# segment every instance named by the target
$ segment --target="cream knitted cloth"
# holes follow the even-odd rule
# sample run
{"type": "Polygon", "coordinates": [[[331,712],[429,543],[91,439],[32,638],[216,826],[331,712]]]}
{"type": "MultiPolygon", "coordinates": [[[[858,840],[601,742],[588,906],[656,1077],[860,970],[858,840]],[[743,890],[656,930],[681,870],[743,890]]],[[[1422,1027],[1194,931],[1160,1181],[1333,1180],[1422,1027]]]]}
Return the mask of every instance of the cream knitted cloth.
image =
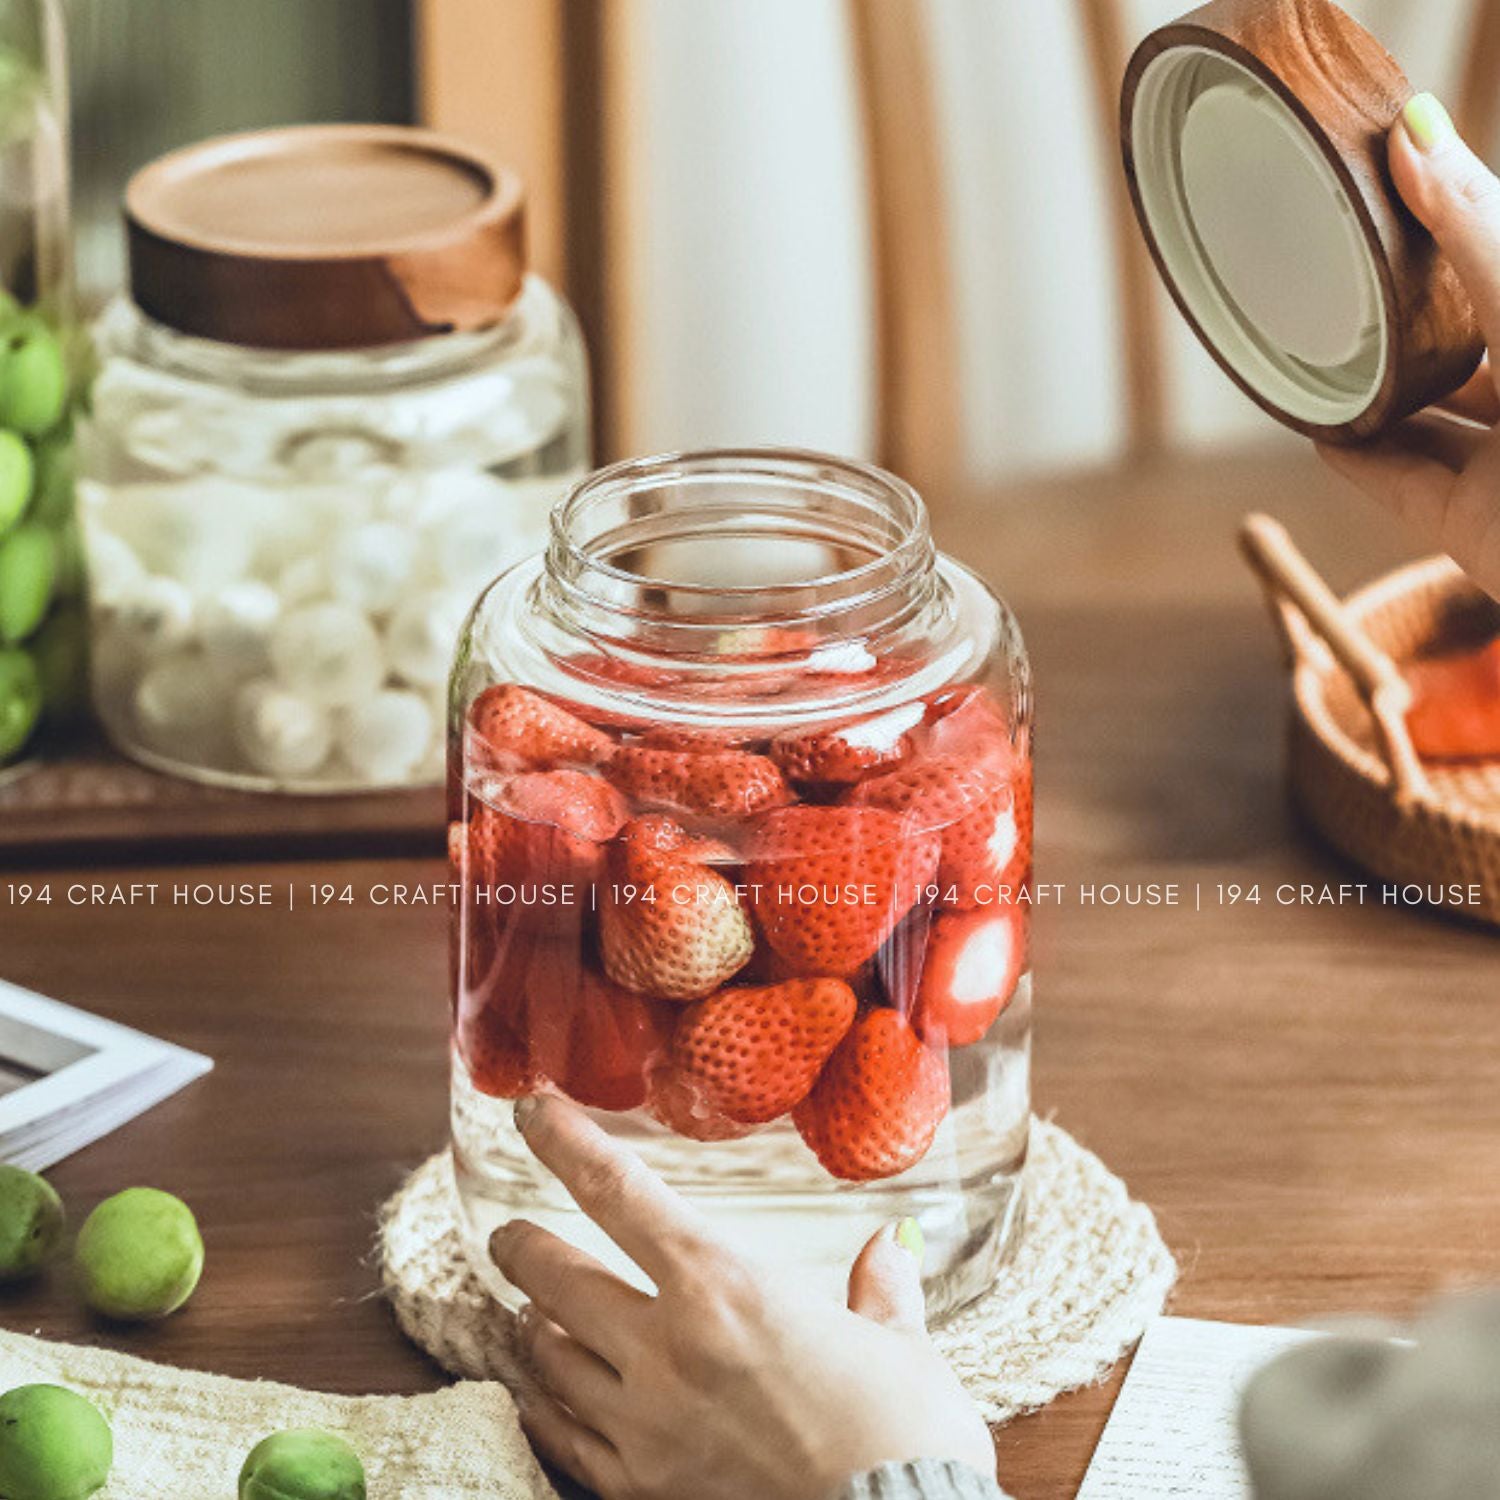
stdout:
{"type": "Polygon", "coordinates": [[[372,1500],[557,1500],[520,1430],[509,1394],[498,1384],[469,1382],[417,1397],[346,1397],[312,1393],[269,1382],[250,1382],[169,1368],[113,1352],[46,1342],[0,1330],[0,1390],[40,1381],[63,1385],[92,1399],[113,1425],[115,1465],[99,1500],[233,1500],[242,1460],[255,1443],[270,1432],[286,1427],[317,1426],[342,1434],[362,1456],[372,1500]]]}
{"type": "MultiPolygon", "coordinates": [[[[934,1338],[990,1422],[1000,1422],[1102,1378],[1163,1308],[1177,1273],[1150,1209],[1130,1199],[1124,1184],[1058,1126],[1034,1120],[1027,1166],[1027,1220],[1020,1244],[990,1292],[935,1330],[934,1338]]],[[[418,1168],[384,1209],[381,1232],[383,1279],[399,1322],[409,1337],[451,1373],[475,1379],[522,1380],[509,1345],[511,1318],[490,1299],[467,1264],[457,1231],[451,1156],[445,1151],[418,1168]]]]}

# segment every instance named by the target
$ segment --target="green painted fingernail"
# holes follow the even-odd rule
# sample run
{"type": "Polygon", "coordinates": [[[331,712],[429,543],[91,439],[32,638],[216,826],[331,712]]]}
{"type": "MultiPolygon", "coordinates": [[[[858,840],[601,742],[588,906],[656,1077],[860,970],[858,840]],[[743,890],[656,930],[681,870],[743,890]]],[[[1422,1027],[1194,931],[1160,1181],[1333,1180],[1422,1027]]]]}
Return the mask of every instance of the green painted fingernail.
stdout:
{"type": "Polygon", "coordinates": [[[909,1216],[901,1219],[897,1225],[895,1232],[896,1243],[921,1265],[925,1254],[925,1237],[917,1219],[909,1216]]]}
{"type": "Polygon", "coordinates": [[[1437,97],[1425,91],[1416,95],[1407,103],[1402,112],[1402,118],[1408,133],[1419,150],[1430,154],[1456,137],[1456,130],[1448,111],[1437,97]]]}

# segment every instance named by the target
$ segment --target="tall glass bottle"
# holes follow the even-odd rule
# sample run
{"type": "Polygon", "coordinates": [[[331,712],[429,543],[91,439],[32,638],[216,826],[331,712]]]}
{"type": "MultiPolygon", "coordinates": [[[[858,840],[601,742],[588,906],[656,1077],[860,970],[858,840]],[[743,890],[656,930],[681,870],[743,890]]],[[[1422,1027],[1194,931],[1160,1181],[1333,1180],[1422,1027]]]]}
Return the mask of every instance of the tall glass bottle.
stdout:
{"type": "Polygon", "coordinates": [[[82,571],[73,514],[72,409],[83,366],[73,307],[67,87],[62,9],[56,0],[0,0],[0,774],[31,758],[45,735],[66,727],[80,711],[86,635],[79,601],[82,571]]]}

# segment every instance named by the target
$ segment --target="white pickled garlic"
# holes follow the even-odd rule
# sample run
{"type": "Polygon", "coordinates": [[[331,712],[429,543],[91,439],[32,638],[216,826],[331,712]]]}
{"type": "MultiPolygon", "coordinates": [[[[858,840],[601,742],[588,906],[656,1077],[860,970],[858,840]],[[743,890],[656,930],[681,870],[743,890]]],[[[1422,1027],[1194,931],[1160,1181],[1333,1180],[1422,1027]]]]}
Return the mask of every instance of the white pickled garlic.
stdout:
{"type": "Polygon", "coordinates": [[[346,605],[329,602],[300,607],[281,617],[271,634],[270,653],[274,674],[284,686],[318,704],[330,707],[345,706],[378,690],[384,674],[384,660],[379,638],[366,616],[346,605]]]}

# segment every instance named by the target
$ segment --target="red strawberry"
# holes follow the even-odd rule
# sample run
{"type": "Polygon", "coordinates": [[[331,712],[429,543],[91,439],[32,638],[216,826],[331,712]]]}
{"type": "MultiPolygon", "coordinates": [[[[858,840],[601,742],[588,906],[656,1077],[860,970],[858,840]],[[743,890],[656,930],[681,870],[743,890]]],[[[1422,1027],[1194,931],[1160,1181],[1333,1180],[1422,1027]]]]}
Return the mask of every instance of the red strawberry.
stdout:
{"type": "Polygon", "coordinates": [[[939,913],[934,919],[909,1016],[915,1032],[932,1047],[964,1047],[977,1042],[985,1035],[1013,997],[1023,969],[1026,950],[1025,914],[1019,906],[939,913]]]}
{"type": "Polygon", "coordinates": [[[528,957],[534,949],[534,933],[520,937],[517,923],[498,923],[493,915],[470,907],[467,914],[461,983],[455,998],[455,1048],[475,1089],[491,1096],[513,1098],[535,1091],[544,1080],[532,1066],[525,1033],[526,1015],[523,987],[518,981],[517,953],[528,957]]]}
{"type": "Polygon", "coordinates": [[[641,733],[634,742],[635,747],[690,753],[718,753],[740,749],[748,742],[748,737],[729,730],[677,727],[656,727],[641,733]]]}
{"type": "Polygon", "coordinates": [[[746,874],[759,923],[769,945],[799,973],[848,977],[873,956],[934,876],[940,848],[938,837],[918,829],[908,817],[882,808],[802,805],[772,811],[759,820],[751,836],[750,858],[746,874]]]}
{"type": "Polygon", "coordinates": [[[698,1080],[680,1075],[671,1067],[656,1070],[651,1079],[647,1108],[654,1118],[680,1136],[700,1142],[717,1142],[745,1137],[753,1130],[754,1126],[729,1119],[708,1101],[698,1080]]]}
{"type": "Polygon", "coordinates": [[[603,779],[574,769],[523,773],[495,781],[489,790],[491,801],[476,803],[469,825],[469,878],[486,885],[515,884],[526,882],[589,885],[603,875],[604,844],[619,831],[629,812],[619,793],[603,779]]]}
{"type": "Polygon", "coordinates": [[[754,947],[753,931],[732,884],[692,854],[696,846],[678,825],[660,815],[635,820],[626,826],[609,859],[610,885],[604,890],[598,917],[599,945],[606,973],[625,988],[676,1001],[694,1000],[715,990],[748,962],[754,947]]]}
{"type": "Polygon", "coordinates": [[[858,1006],[853,992],[845,982],[835,979],[804,979],[757,987],[725,988],[683,1010],[673,1045],[673,1063],[679,1076],[696,1080],[709,1108],[732,1120],[758,1125],[781,1117],[806,1096],[831,1052],[849,1030],[858,1006]]]}
{"type": "Polygon", "coordinates": [[[1016,755],[1008,719],[990,692],[978,685],[970,684],[928,696],[926,712],[931,747],[935,753],[947,754],[960,753],[986,755],[997,752],[1009,759],[1016,755]]]}
{"type": "Polygon", "coordinates": [[[675,683],[681,674],[669,669],[596,653],[588,654],[581,653],[563,658],[560,664],[571,675],[588,681],[632,688],[658,688],[675,683]]]}
{"type": "Polygon", "coordinates": [[[863,721],[809,732],[788,731],[772,739],[769,754],[789,780],[800,783],[849,785],[902,764],[914,751],[909,731],[923,720],[924,704],[917,702],[863,721]]]}
{"type": "Polygon", "coordinates": [[[1003,887],[1018,888],[1031,866],[1030,762],[1013,763],[1006,772],[996,763],[953,756],[930,756],[853,788],[846,798],[853,805],[879,807],[910,814],[921,828],[941,831],[942,854],[936,878],[945,900],[964,908],[1001,901],[1003,887]]]}
{"type": "Polygon", "coordinates": [[[855,982],[856,992],[865,1004],[890,1004],[909,1017],[926,960],[927,943],[931,932],[935,913],[931,905],[919,904],[898,924],[881,948],[869,970],[863,971],[855,982]]]}
{"type": "Polygon", "coordinates": [[[607,765],[606,774],[637,806],[664,809],[678,815],[717,818],[743,817],[792,800],[781,773],[770,759],[736,750],[699,752],[630,746],[617,749],[607,765]]]}
{"type": "Polygon", "coordinates": [[[509,1017],[497,1011],[492,1015],[484,1012],[461,1031],[456,1043],[456,1049],[472,1086],[478,1091],[492,1097],[518,1098],[536,1091],[543,1081],[532,1067],[524,1039],[516,1033],[509,1017]]]}
{"type": "Polygon", "coordinates": [[[1414,698],[1406,720],[1419,756],[1437,760],[1493,759],[1500,756],[1500,639],[1479,650],[1431,657],[1414,662],[1404,673],[1414,698]]]}
{"type": "Polygon", "coordinates": [[[469,759],[499,769],[546,769],[567,764],[598,765],[615,749],[609,736],[548,699],[523,687],[507,684],[490,687],[479,695],[469,709],[469,759]]]}
{"type": "Polygon", "coordinates": [[[676,1010],[620,988],[584,965],[578,941],[560,942],[523,920],[504,924],[494,962],[460,1007],[459,1035],[464,1056],[483,1058],[492,1084],[485,1092],[502,1093],[496,1085],[523,1080],[529,1085],[513,1092],[529,1092],[546,1079],[585,1106],[614,1110],[638,1108],[646,1100],[648,1072],[667,1057],[676,1010]]]}
{"type": "Polygon", "coordinates": [[[973,684],[945,688],[926,696],[926,720],[930,725],[952,715],[961,709],[974,708],[989,701],[989,696],[983,688],[973,684]]]}
{"type": "Polygon", "coordinates": [[[803,1139],[831,1175],[844,1180],[865,1181],[892,1176],[911,1167],[924,1156],[950,1104],[950,1083],[945,1057],[926,1047],[905,1019],[896,1010],[876,1009],[862,1015],[833,1054],[809,1095],[794,1111],[794,1118],[803,1139]]]}
{"type": "MultiPolygon", "coordinates": [[[[578,985],[549,985],[540,977],[528,994],[528,1034],[532,1064],[581,1105],[615,1111],[636,1109],[646,1102],[650,1070],[668,1053],[676,1011],[665,1004],[623,989],[585,968],[578,985]]],[[[569,966],[564,962],[556,972],[565,975],[569,966]]]]}

